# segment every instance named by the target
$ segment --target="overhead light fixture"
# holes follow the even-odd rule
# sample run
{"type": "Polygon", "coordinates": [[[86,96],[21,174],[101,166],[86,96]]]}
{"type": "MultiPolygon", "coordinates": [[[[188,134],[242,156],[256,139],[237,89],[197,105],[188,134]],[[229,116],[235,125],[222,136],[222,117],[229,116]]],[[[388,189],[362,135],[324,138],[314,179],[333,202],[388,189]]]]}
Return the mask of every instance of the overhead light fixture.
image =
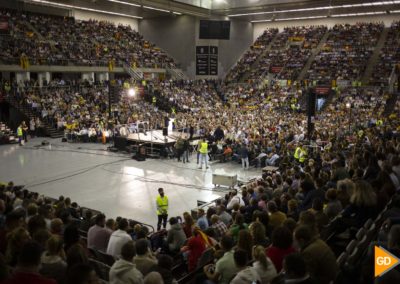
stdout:
{"type": "Polygon", "coordinates": [[[266,22],[279,21],[285,21],[298,20],[315,19],[325,18],[328,16],[309,16],[307,17],[302,17],[284,18],[278,19],[272,20],[274,19],[258,20],[254,20],[250,22],[252,23],[266,22]]]}
{"type": "Polygon", "coordinates": [[[382,11],[380,12],[370,12],[356,13],[340,14],[331,15],[331,17],[344,17],[359,16],[376,15],[386,14],[386,11],[382,11]]]}
{"type": "Polygon", "coordinates": [[[123,1],[115,0],[105,0],[107,1],[116,3],[121,4],[133,6],[137,7],[141,7],[140,6],[139,4],[131,3],[123,1]]]}
{"type": "Polygon", "coordinates": [[[315,11],[322,10],[336,9],[345,8],[368,7],[369,6],[378,6],[391,5],[400,4],[400,0],[397,0],[393,1],[389,1],[371,2],[359,4],[348,4],[344,5],[328,6],[314,7],[308,8],[294,9],[284,10],[272,11],[258,12],[250,13],[236,14],[228,15],[228,17],[252,16],[254,15],[273,14],[285,13],[296,12],[315,11]]]}
{"type": "Polygon", "coordinates": [[[169,13],[170,11],[163,9],[153,7],[147,6],[143,6],[143,8],[153,10],[164,12],[169,13]]]}
{"type": "Polygon", "coordinates": [[[88,11],[106,14],[114,15],[132,18],[139,19],[143,19],[143,17],[114,12],[102,10],[95,9],[79,6],[71,5],[67,4],[57,3],[49,1],[41,0],[29,0],[26,2],[31,2],[40,4],[44,4],[46,5],[72,9],[88,11]]]}
{"type": "Polygon", "coordinates": [[[178,15],[182,15],[182,13],[178,12],[172,12],[173,14],[178,15]]]}

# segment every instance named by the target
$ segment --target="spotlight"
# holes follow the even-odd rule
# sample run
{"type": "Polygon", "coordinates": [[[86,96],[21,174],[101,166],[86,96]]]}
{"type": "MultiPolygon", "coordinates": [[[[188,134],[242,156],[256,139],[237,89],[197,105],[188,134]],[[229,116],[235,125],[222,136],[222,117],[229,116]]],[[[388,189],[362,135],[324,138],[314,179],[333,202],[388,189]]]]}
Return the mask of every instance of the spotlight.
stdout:
{"type": "Polygon", "coordinates": [[[350,103],[346,103],[346,108],[349,108],[347,109],[351,108],[351,104],[350,103]]]}
{"type": "Polygon", "coordinates": [[[128,90],[128,96],[132,97],[135,96],[136,92],[135,93],[135,89],[131,88],[128,90]]]}

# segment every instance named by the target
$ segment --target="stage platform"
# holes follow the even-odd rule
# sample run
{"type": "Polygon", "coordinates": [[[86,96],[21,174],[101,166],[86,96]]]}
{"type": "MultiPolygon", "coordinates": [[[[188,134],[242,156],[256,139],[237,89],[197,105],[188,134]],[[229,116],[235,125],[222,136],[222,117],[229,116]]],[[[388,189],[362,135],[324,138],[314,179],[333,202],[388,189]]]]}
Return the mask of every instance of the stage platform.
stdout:
{"type": "Polygon", "coordinates": [[[46,139],[51,143],[45,146],[41,145],[43,138],[30,139],[26,146],[10,145],[0,145],[0,181],[7,182],[12,180],[17,184],[25,184],[27,189],[55,198],[60,196],[69,197],[79,205],[103,211],[109,219],[119,216],[136,219],[149,224],[155,225],[157,221],[155,202],[158,193],[157,188],[163,187],[170,201],[169,216],[177,216],[196,207],[198,201],[208,202],[225,195],[228,188],[214,188],[212,181],[213,174],[224,175],[237,175],[238,180],[244,181],[261,176],[261,169],[242,170],[240,164],[231,162],[211,164],[209,169],[198,169],[195,153],[189,157],[190,163],[184,164],[171,159],[151,159],[141,162],[132,159],[131,155],[120,153],[113,153],[106,150],[109,145],[86,143],[63,143],[58,139],[46,139]]]}
{"type": "Polygon", "coordinates": [[[138,144],[147,143],[145,144],[151,143],[161,145],[171,144],[175,143],[178,138],[181,137],[185,139],[189,138],[189,134],[181,132],[175,131],[170,132],[168,136],[164,136],[162,130],[150,130],[145,133],[132,133],[128,135],[127,140],[131,142],[140,143],[138,144]]]}

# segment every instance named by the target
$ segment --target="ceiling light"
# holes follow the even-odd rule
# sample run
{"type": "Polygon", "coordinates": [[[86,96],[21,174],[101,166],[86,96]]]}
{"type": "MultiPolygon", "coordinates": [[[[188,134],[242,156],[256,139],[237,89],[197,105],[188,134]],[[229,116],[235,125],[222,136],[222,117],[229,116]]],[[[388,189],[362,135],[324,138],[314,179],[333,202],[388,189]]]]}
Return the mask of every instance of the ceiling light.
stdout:
{"type": "Polygon", "coordinates": [[[178,12],[172,12],[173,14],[178,15],[182,15],[182,13],[178,12]]]}
{"type": "Polygon", "coordinates": [[[358,16],[375,15],[387,14],[386,13],[386,11],[382,11],[380,12],[371,12],[357,13],[341,14],[330,15],[332,16],[330,17],[343,17],[358,16]]]}
{"type": "Polygon", "coordinates": [[[31,2],[35,3],[48,5],[50,6],[54,6],[58,7],[75,9],[80,10],[89,11],[94,12],[107,14],[121,16],[126,17],[139,19],[143,19],[143,17],[142,17],[131,15],[120,13],[95,9],[78,6],[70,5],[66,4],[58,3],[42,0],[29,0],[26,2],[31,2]]]}
{"type": "Polygon", "coordinates": [[[153,7],[147,6],[143,6],[143,8],[153,10],[164,12],[169,13],[170,11],[163,9],[153,7]]]}
{"type": "Polygon", "coordinates": [[[114,2],[120,4],[130,5],[131,6],[140,7],[140,5],[138,4],[131,3],[123,1],[115,0],[107,0],[105,1],[114,2]]]}
{"type": "Polygon", "coordinates": [[[236,14],[228,15],[228,17],[253,16],[252,15],[274,14],[284,13],[297,12],[313,11],[320,10],[336,9],[345,8],[363,7],[370,6],[380,6],[389,5],[400,4],[400,0],[394,0],[396,1],[391,1],[371,2],[359,4],[349,4],[345,5],[327,6],[316,7],[306,8],[296,9],[284,10],[272,11],[258,12],[250,13],[236,14]]]}

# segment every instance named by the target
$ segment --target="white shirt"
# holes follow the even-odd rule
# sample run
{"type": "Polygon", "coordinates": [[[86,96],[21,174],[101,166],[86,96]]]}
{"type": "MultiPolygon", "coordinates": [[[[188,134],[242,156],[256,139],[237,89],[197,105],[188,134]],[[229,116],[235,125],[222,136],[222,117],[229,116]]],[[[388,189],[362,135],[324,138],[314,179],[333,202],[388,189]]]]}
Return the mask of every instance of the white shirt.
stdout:
{"type": "Polygon", "coordinates": [[[126,231],[120,230],[116,230],[118,231],[113,232],[110,238],[107,249],[107,254],[111,255],[115,258],[120,258],[121,256],[121,249],[124,244],[133,239],[128,235],[126,231]]]}
{"type": "Polygon", "coordinates": [[[271,260],[267,257],[267,269],[265,269],[259,261],[257,261],[253,263],[253,267],[257,272],[259,276],[261,279],[261,283],[268,283],[274,278],[277,276],[277,273],[274,265],[271,260]]]}
{"type": "Polygon", "coordinates": [[[227,206],[227,209],[230,210],[233,208],[234,204],[239,203],[240,206],[245,206],[245,204],[242,198],[237,195],[236,195],[232,197],[227,206]]]}

